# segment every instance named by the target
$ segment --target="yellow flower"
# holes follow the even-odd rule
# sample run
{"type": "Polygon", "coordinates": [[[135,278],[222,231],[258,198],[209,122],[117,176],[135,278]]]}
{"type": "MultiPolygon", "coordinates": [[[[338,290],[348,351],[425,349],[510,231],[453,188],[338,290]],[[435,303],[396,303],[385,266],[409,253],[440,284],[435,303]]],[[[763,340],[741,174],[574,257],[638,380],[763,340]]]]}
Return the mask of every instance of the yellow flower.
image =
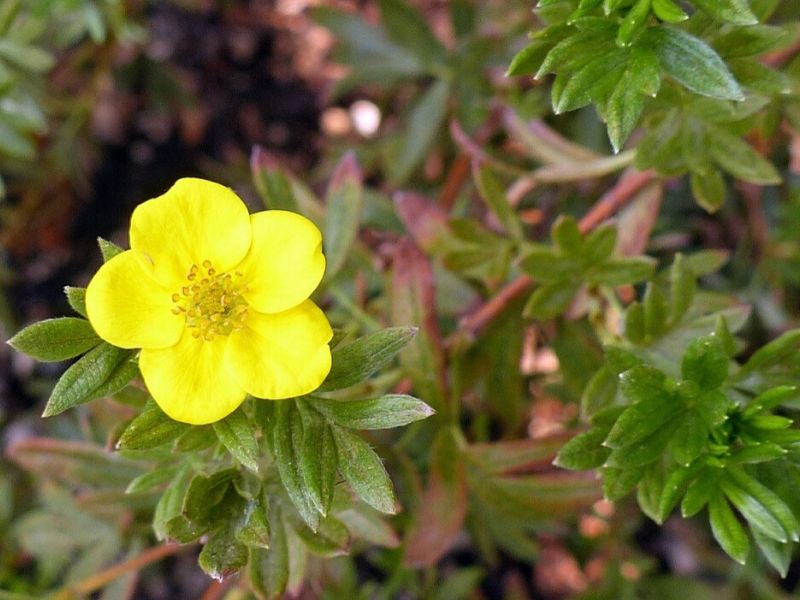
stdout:
{"type": "Polygon", "coordinates": [[[237,408],[248,394],[258,398],[285,399],[316,390],[330,370],[331,356],[328,344],[333,333],[323,312],[308,299],[325,272],[319,229],[305,217],[278,209],[251,214],[233,190],[207,180],[188,178],[178,180],[164,195],[138,205],[131,218],[130,250],[120,253],[102,266],[88,285],[85,301],[89,320],[101,338],[121,348],[142,348],[138,363],[147,388],[162,410],[173,419],[192,424],[206,424],[220,420],[237,408]]]}

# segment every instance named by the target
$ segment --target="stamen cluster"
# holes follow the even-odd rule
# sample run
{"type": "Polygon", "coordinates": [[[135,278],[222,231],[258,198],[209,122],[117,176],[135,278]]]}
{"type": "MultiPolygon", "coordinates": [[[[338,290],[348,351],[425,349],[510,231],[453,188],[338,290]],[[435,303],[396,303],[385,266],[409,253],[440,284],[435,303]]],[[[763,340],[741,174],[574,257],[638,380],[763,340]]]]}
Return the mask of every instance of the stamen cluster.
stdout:
{"type": "Polygon", "coordinates": [[[246,288],[237,280],[243,276],[241,272],[218,274],[209,260],[203,260],[202,269],[193,263],[187,276],[189,284],[181,287],[180,291],[171,295],[175,306],[171,311],[177,315],[185,314],[186,324],[194,338],[210,341],[217,335],[228,336],[231,332],[241,330],[244,326],[249,306],[241,293],[246,288]]]}

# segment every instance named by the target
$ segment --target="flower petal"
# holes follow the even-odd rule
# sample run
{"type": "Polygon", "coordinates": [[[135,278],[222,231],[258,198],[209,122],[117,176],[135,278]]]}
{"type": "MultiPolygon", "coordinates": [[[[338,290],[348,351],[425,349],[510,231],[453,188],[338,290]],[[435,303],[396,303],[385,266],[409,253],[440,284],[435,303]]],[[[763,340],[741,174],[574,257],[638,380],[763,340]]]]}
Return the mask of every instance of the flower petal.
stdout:
{"type": "Polygon", "coordinates": [[[253,238],[249,252],[237,270],[243,273],[247,288],[244,295],[249,304],[262,313],[277,313],[296,306],[308,298],[322,279],[325,269],[325,258],[322,253],[322,236],[316,225],[303,216],[288,211],[270,210],[251,214],[253,238]]]}
{"type": "Polygon", "coordinates": [[[323,312],[312,301],[307,301],[282,313],[267,314],[250,311],[245,328],[231,334],[225,357],[226,363],[242,387],[250,394],[259,398],[282,399],[303,395],[316,389],[326,377],[331,367],[331,355],[328,343],[332,337],[332,330],[323,312]]]}
{"type": "Polygon", "coordinates": [[[131,248],[137,252],[147,268],[151,268],[153,277],[174,291],[185,284],[186,277],[193,263],[199,266],[208,259],[218,273],[233,269],[246,255],[251,243],[250,217],[246,206],[232,190],[219,184],[196,178],[184,178],[179,180],[163,195],[140,204],[131,217],[130,238],[131,248]]]}
{"type": "Polygon", "coordinates": [[[220,420],[232,412],[243,402],[246,394],[224,362],[225,348],[229,341],[227,337],[218,337],[210,341],[194,338],[187,329],[179,342],[170,348],[155,350],[145,349],[140,353],[139,366],[148,390],[162,410],[174,420],[197,425],[212,423],[220,420]]]}
{"type": "Polygon", "coordinates": [[[101,266],[88,285],[86,292],[86,307],[89,320],[100,337],[113,345],[124,348],[162,348],[174,345],[180,338],[185,325],[185,318],[171,313],[173,306],[170,292],[161,286],[148,275],[133,251],[128,250],[119,254],[101,266]]]}

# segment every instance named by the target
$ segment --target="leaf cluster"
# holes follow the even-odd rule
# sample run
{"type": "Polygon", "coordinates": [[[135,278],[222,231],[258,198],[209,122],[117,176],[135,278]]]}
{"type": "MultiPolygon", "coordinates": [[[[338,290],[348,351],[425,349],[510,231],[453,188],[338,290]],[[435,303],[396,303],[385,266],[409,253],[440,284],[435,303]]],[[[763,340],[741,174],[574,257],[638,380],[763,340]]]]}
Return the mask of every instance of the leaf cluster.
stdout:
{"type": "Polygon", "coordinates": [[[732,334],[743,322],[733,314],[718,310],[705,315],[697,312],[704,301],[697,299],[695,280],[688,261],[679,256],[669,271],[668,284],[649,283],[642,302],[629,305],[625,315],[625,338],[605,348],[606,363],[594,376],[585,390],[581,408],[592,426],[562,447],[555,464],[571,469],[599,468],[606,497],[616,501],[635,489],[639,505],[646,514],[661,524],[679,504],[684,517],[693,516],[707,506],[712,533],[725,551],[742,564],[749,558],[750,537],[777,570],[785,575],[800,528],[794,500],[772,485],[770,470],[788,468],[800,439],[800,433],[791,427],[793,420],[780,412],[798,396],[791,377],[768,376],[788,360],[800,341],[800,331],[791,331],[758,350],[743,365],[732,359],[741,349],[732,334]],[[734,508],[748,525],[750,536],[735,514],[734,508]],[[678,373],[671,365],[680,364],[678,373]]]}

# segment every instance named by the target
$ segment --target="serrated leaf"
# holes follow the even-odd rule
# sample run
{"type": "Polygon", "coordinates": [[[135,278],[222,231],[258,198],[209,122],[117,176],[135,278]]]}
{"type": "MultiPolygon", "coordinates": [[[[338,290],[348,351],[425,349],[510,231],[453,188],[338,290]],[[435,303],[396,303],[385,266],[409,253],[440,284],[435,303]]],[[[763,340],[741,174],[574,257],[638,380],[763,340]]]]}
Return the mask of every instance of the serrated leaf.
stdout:
{"type": "Polygon", "coordinates": [[[693,0],[694,4],[701,9],[719,20],[738,25],[753,25],[758,23],[758,19],[750,9],[747,0],[693,0]]]}
{"type": "Polygon", "coordinates": [[[126,364],[133,355],[132,351],[118,348],[106,343],[102,342],[84,355],[64,373],[55,386],[43,413],[44,417],[53,416],[73,407],[117,391],[129,382],[135,370],[126,369],[126,364]],[[122,376],[114,377],[115,373],[119,373],[122,368],[122,376]]]}
{"type": "Polygon", "coordinates": [[[165,414],[153,400],[149,400],[141,413],[129,423],[117,442],[116,447],[122,450],[140,450],[154,448],[176,440],[181,435],[190,430],[190,426],[173,420],[165,414]]]}
{"type": "Polygon", "coordinates": [[[354,153],[348,153],[343,157],[333,173],[326,195],[326,214],[324,236],[326,263],[326,279],[330,280],[339,272],[344,265],[354,243],[360,226],[363,198],[362,174],[354,153]]]}
{"type": "Polygon", "coordinates": [[[276,404],[275,423],[273,430],[273,442],[278,470],[284,486],[299,514],[312,530],[317,530],[320,519],[320,514],[313,500],[312,494],[307,487],[301,469],[301,462],[303,434],[302,417],[293,401],[281,401],[276,404]]]}
{"type": "Polygon", "coordinates": [[[390,362],[415,336],[419,330],[415,327],[393,327],[363,336],[347,346],[335,348],[332,353],[332,365],[330,373],[317,391],[322,392],[347,388],[363,381],[390,362]]]}
{"type": "Polygon", "coordinates": [[[744,96],[738,84],[723,61],[713,49],[700,39],[682,30],[666,26],[650,27],[641,35],[640,42],[653,50],[657,56],[665,72],[695,93],[716,98],[734,100],[743,100],[744,96]]]}
{"type": "Polygon", "coordinates": [[[420,400],[411,396],[398,394],[390,394],[373,399],[349,400],[342,401],[318,399],[313,399],[314,407],[336,424],[347,428],[364,430],[383,429],[398,427],[429,417],[435,412],[432,408],[420,400]]]}
{"type": "Polygon", "coordinates": [[[85,288],[65,286],[64,291],[69,305],[74,311],[84,317],[87,317],[85,298],[85,288]]]}
{"type": "Polygon", "coordinates": [[[607,431],[600,428],[593,428],[574,437],[562,447],[554,461],[555,466],[572,470],[588,470],[602,466],[610,454],[611,450],[602,444],[607,435],[607,431]]]}
{"type": "Polygon", "coordinates": [[[337,426],[333,426],[332,431],[336,445],[339,470],[358,497],[377,510],[386,514],[395,514],[397,508],[391,481],[380,459],[373,449],[361,438],[337,426]]]}
{"type": "Polygon", "coordinates": [[[749,543],[747,535],[744,529],[736,518],[727,501],[721,493],[714,493],[709,500],[709,517],[713,535],[725,552],[739,563],[745,564],[749,551],[749,543]]]}
{"type": "Polygon", "coordinates": [[[258,472],[258,459],[259,453],[254,426],[240,407],[224,419],[213,423],[214,430],[218,438],[229,452],[244,466],[254,472],[258,472]]]}
{"type": "Polygon", "coordinates": [[[62,361],[76,356],[85,352],[98,345],[101,341],[88,321],[82,318],[70,317],[49,319],[35,323],[25,328],[7,342],[16,350],[22,352],[38,360],[48,362],[62,361]]]}

